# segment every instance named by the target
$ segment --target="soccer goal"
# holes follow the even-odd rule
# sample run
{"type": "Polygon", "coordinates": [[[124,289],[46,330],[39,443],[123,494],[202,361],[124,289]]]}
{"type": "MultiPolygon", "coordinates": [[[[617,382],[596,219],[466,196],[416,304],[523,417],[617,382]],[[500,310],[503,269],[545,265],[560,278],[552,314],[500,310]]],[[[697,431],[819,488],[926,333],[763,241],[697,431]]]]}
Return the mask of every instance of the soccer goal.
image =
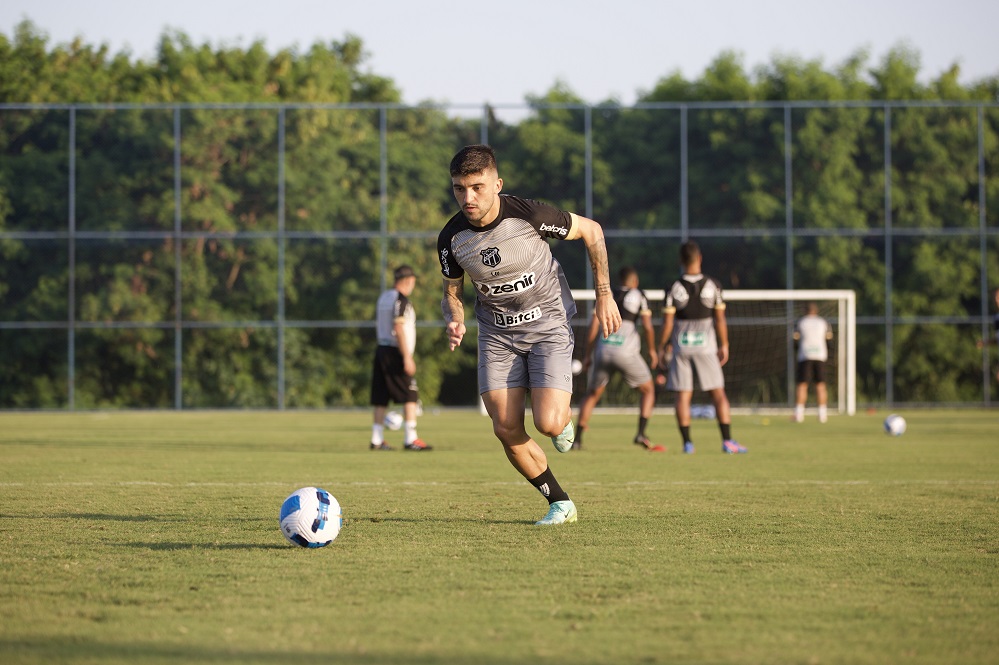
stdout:
{"type": "MultiPolygon", "coordinates": [[[[724,290],[731,358],[724,368],[727,394],[734,410],[782,413],[794,410],[796,347],[793,337],[795,322],[804,314],[808,303],[816,303],[821,316],[829,322],[833,330],[833,338],[830,342],[826,376],[830,411],[851,416],[856,413],[856,296],[853,290],[724,290]]],[[[583,341],[595,294],[594,290],[572,290],[579,312],[573,322],[578,346],[582,334],[583,341]]],[[[657,341],[662,327],[662,305],[665,295],[663,289],[646,289],[645,293],[652,307],[657,341]]],[[[616,402],[613,386],[608,386],[606,402],[616,402]]],[[[627,404],[633,400],[624,390],[619,398],[627,404]]],[[[814,390],[810,390],[809,408],[814,409],[814,390]]]]}

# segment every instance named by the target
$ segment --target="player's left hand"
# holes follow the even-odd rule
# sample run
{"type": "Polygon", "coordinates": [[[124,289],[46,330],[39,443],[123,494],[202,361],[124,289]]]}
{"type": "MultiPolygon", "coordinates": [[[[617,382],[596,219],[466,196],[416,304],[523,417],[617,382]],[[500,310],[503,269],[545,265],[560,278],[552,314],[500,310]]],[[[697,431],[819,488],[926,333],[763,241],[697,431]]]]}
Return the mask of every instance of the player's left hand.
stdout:
{"type": "Polygon", "coordinates": [[[727,362],[729,358],[729,348],[727,344],[719,346],[717,354],[719,361],[721,366],[724,366],[727,362]]]}
{"type": "Polygon", "coordinates": [[[459,322],[452,322],[447,324],[446,331],[451,352],[452,351],[459,346],[467,329],[464,324],[459,322]]]}
{"type": "Polygon", "coordinates": [[[595,316],[600,323],[604,338],[618,331],[622,323],[622,319],[616,302],[610,294],[603,296],[597,296],[595,306],[595,316]]]}

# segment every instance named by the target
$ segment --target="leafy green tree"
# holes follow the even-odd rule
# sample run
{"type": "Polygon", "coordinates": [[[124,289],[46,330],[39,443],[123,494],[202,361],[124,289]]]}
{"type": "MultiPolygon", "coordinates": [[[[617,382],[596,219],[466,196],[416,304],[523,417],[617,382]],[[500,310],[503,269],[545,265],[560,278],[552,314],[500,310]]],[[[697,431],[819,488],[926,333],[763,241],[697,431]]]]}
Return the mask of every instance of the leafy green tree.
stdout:
{"type": "MultiPolygon", "coordinates": [[[[0,407],[62,407],[70,400],[84,407],[173,406],[179,369],[184,406],[299,407],[367,404],[375,300],[398,263],[413,264],[421,278],[413,296],[419,317],[418,364],[422,397],[429,403],[466,404],[475,392],[474,346],[450,354],[441,340],[436,233],[455,210],[446,166],[454,150],[481,140],[482,120],[451,118],[430,104],[407,109],[391,80],[366,70],[363,44],[357,37],[269,53],[260,41],[243,48],[194,43],[181,32],[164,33],[154,59],[143,61],[79,41],[52,46],[36,26],[26,21],[0,40],[0,101],[21,105],[0,110],[0,270],[0,321],[41,326],[0,328],[0,407]],[[74,386],[68,386],[70,344],[74,345],[74,386]],[[173,322],[187,322],[179,340],[173,322]]],[[[928,83],[921,82],[918,52],[899,46],[874,65],[861,50],[836,67],[784,56],[748,72],[737,53],[724,52],[694,81],[672,72],[657,81],[632,109],[611,101],[589,108],[562,82],[527,102],[531,113],[513,124],[488,111],[484,123],[509,191],[594,217],[606,226],[612,268],[634,264],[647,288],[662,287],[676,271],[676,244],[686,235],[702,241],[709,269],[729,288],[853,288],[859,293],[861,400],[974,401],[981,395],[981,356],[970,344],[979,331],[943,322],[982,314],[980,265],[995,274],[999,250],[992,238],[999,184],[993,165],[999,156],[999,76],[963,86],[956,66],[928,83]],[[979,182],[978,132],[985,150],[985,182],[979,182]],[[979,225],[984,214],[989,232],[982,258],[979,225]],[[887,289],[891,289],[891,328],[886,328],[887,289]]],[[[552,243],[573,287],[587,286],[589,267],[582,243],[552,243]]]]}

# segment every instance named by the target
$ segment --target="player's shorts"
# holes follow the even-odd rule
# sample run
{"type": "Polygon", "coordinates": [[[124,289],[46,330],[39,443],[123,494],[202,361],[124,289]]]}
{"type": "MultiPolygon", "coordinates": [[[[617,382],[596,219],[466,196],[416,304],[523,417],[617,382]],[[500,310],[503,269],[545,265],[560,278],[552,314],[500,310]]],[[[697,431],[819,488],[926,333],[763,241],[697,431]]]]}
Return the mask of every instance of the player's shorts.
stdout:
{"type": "Polygon", "coordinates": [[[480,394],[494,390],[520,387],[531,388],[557,388],[572,393],[572,375],[571,368],[574,338],[571,327],[566,325],[560,328],[541,332],[505,333],[501,334],[479,331],[478,340],[478,381],[480,394]]]}
{"type": "Polygon", "coordinates": [[[370,403],[374,406],[387,406],[390,400],[399,404],[418,401],[418,393],[416,379],[405,373],[402,355],[398,348],[390,346],[378,346],[375,353],[373,368],[370,403]]]}
{"type": "Polygon", "coordinates": [[[824,383],[826,379],[825,372],[826,362],[817,360],[803,360],[798,362],[796,370],[796,379],[798,383],[824,383]]]}
{"type": "Polygon", "coordinates": [[[672,391],[689,392],[694,391],[694,373],[696,372],[699,390],[710,391],[724,387],[724,377],[719,359],[714,353],[702,353],[689,355],[675,354],[669,365],[667,380],[667,389],[672,391]]]}
{"type": "Polygon", "coordinates": [[[594,362],[590,369],[588,377],[588,386],[590,390],[608,385],[612,372],[620,372],[629,387],[636,388],[652,379],[651,370],[639,353],[621,353],[614,351],[609,351],[601,344],[596,350],[594,356],[594,362]]]}

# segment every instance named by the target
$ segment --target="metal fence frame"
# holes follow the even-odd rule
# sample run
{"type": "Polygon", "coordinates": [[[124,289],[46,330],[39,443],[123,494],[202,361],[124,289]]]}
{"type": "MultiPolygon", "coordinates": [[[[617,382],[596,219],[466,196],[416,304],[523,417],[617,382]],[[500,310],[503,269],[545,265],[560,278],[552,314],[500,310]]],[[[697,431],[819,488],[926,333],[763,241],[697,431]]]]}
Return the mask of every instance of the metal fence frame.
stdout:
{"type": "MultiPolygon", "coordinates": [[[[387,231],[387,111],[427,109],[403,104],[316,104],[224,103],[132,104],[0,104],[0,112],[22,110],[68,110],[68,216],[65,231],[0,231],[0,239],[65,240],[69,247],[68,308],[66,321],[0,321],[0,329],[66,329],[69,356],[67,409],[75,410],[76,330],[89,329],[159,328],[174,330],[175,377],[174,409],[183,409],[182,380],[182,330],[201,328],[234,328],[248,326],[277,329],[277,409],[285,409],[284,331],[289,328],[353,328],[373,325],[367,321],[290,321],[285,319],[284,298],[285,240],[343,238],[380,240],[382,268],[387,265],[387,247],[389,238],[433,238],[436,233],[387,231]],[[173,114],[174,152],[174,222],[172,231],[110,232],[76,230],[76,113],[91,110],[170,110],[173,114]],[[182,110],[275,110],[278,121],[278,228],[272,232],[183,232],[181,220],[181,114],[182,110]],[[322,232],[298,232],[285,230],[285,113],[291,109],[377,110],[379,114],[380,149],[380,219],[378,231],[322,232]],[[174,239],[175,252],[175,284],[176,314],[173,321],[127,322],[79,321],[76,317],[76,244],[78,240],[128,240],[132,239],[174,239]],[[182,321],[181,294],[181,240],[215,238],[235,239],[268,238],[278,242],[277,313],[275,320],[251,321],[198,322],[182,321]]],[[[585,154],[585,215],[593,217],[593,112],[604,110],[671,110],[680,113],[680,229],[642,230],[643,237],[687,239],[691,232],[688,199],[688,112],[692,110],[727,109],[780,109],[784,116],[785,228],[747,229],[734,228],[696,229],[698,237],[785,236],[786,289],[794,289],[794,238],[801,237],[834,236],[881,237],[885,240],[885,310],[883,316],[859,316],[856,325],[884,325],[887,365],[885,376],[887,406],[894,406],[893,326],[914,324],[979,325],[982,338],[989,336],[988,239],[999,237],[999,226],[988,227],[986,213],[985,109],[999,109],[999,103],[970,102],[856,101],[829,102],[804,101],[800,102],[681,102],[639,103],[628,107],[578,104],[488,105],[453,104],[436,107],[445,112],[466,114],[481,111],[480,141],[489,143],[489,116],[496,110],[527,112],[540,109],[570,109],[584,112],[585,154]],[[866,108],[884,111],[884,228],[880,229],[835,228],[809,229],[794,228],[791,113],[795,109],[866,108]],[[891,138],[892,110],[917,108],[973,108],[977,113],[977,149],[979,212],[978,228],[895,228],[892,223],[891,138]],[[981,315],[960,317],[922,316],[895,316],[892,300],[893,280],[892,238],[948,236],[979,239],[981,315]]],[[[982,354],[983,406],[992,406],[991,375],[987,351],[982,354]]],[[[605,236],[628,238],[630,231],[606,229],[605,236]]]]}

